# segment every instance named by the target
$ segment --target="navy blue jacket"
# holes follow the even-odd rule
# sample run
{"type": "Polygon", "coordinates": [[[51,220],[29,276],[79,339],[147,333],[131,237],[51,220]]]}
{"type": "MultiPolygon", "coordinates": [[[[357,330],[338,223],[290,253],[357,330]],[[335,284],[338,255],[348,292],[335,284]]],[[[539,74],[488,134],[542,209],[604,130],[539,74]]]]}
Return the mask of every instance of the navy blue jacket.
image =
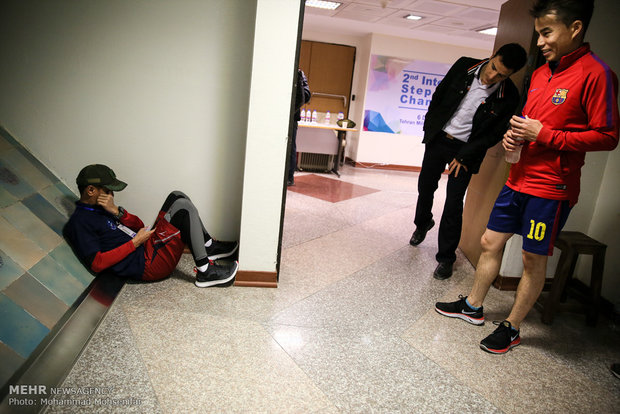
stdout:
{"type": "MultiPolygon", "coordinates": [[[[64,234],[78,256],[90,269],[97,252],[106,252],[118,247],[132,239],[129,235],[118,228],[118,220],[98,205],[94,206],[76,202],[76,208],[64,229],[64,234]]],[[[144,271],[145,263],[144,246],[142,245],[109,269],[119,276],[140,279],[144,271]]]]}

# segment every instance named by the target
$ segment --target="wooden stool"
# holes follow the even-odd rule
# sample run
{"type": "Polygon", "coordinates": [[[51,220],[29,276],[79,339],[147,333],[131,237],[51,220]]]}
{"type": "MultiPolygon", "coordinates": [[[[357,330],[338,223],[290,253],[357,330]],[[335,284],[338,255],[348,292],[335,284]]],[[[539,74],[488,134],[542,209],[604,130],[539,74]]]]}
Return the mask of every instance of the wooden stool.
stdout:
{"type": "Polygon", "coordinates": [[[555,311],[561,310],[560,301],[566,301],[566,289],[573,275],[579,254],[592,255],[592,263],[589,299],[582,309],[586,314],[586,325],[594,326],[597,320],[604,267],[605,255],[607,246],[579,232],[564,231],[556,238],[555,247],[561,250],[561,255],[552,283],[550,292],[543,306],[542,315],[542,322],[548,324],[552,323],[555,311]]]}

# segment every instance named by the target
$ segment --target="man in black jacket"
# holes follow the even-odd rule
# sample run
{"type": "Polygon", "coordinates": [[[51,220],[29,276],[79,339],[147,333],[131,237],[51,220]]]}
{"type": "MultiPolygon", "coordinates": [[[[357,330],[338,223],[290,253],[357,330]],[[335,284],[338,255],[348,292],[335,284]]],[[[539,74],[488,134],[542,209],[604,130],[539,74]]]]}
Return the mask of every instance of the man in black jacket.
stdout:
{"type": "Polygon", "coordinates": [[[519,92],[509,77],[524,66],[527,56],[525,50],[516,43],[503,45],[491,58],[482,60],[465,57],[460,58],[451,68],[436,89],[425,118],[424,131],[425,154],[418,182],[418,198],[414,222],[416,228],[409,243],[415,247],[423,241],[427,233],[435,224],[432,213],[433,198],[441,175],[448,164],[448,179],[445,203],[439,229],[438,252],[435,257],[439,263],[434,272],[434,277],[441,280],[451,277],[462,227],[463,198],[472,175],[477,173],[487,150],[501,140],[509,122],[519,103],[519,92]]]}
{"type": "Polygon", "coordinates": [[[298,126],[298,122],[301,118],[300,113],[301,107],[310,101],[311,93],[308,86],[308,82],[304,72],[298,68],[295,107],[294,119],[295,123],[292,134],[291,141],[291,151],[290,153],[287,182],[287,186],[291,186],[294,185],[294,175],[297,165],[296,138],[298,126]]]}

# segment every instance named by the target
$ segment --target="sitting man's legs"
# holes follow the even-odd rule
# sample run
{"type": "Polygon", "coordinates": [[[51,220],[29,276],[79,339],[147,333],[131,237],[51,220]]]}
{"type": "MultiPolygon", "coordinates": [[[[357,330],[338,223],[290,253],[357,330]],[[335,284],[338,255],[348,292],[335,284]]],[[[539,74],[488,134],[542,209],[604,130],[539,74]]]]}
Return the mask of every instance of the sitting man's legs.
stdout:
{"type": "Polygon", "coordinates": [[[205,228],[194,205],[186,195],[178,190],[168,196],[162,207],[157,219],[155,226],[157,230],[149,242],[151,246],[147,251],[148,258],[145,273],[145,280],[155,280],[159,278],[151,276],[164,273],[164,271],[153,271],[159,267],[175,267],[180,257],[175,240],[180,239],[184,245],[188,245],[198,270],[197,277],[195,284],[200,287],[232,285],[238,266],[237,262],[227,265],[219,265],[212,262],[214,260],[228,257],[234,254],[238,247],[238,242],[223,242],[217,241],[211,237],[205,228]]]}

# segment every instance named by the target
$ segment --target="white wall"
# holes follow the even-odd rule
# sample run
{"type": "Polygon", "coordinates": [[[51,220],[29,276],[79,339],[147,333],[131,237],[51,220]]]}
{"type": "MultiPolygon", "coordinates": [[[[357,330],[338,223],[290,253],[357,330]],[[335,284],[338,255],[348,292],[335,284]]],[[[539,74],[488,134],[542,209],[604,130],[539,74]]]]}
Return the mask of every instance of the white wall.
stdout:
{"type": "MultiPolygon", "coordinates": [[[[590,217],[586,231],[589,236],[608,245],[607,250],[602,292],[602,296],[616,305],[617,310],[620,311],[620,191],[618,191],[618,179],[620,175],[620,149],[616,148],[613,152],[597,153],[591,153],[587,155],[584,170],[594,170],[598,173],[587,178],[585,172],[582,178],[582,191],[579,203],[574,210],[587,207],[590,217]],[[597,194],[589,193],[589,188],[598,188],[597,194]]],[[[617,23],[617,17],[620,13],[620,3],[616,0],[596,0],[595,5],[595,11],[585,39],[591,43],[592,50],[599,56],[613,69],[616,74],[620,73],[620,56],[617,51],[617,41],[620,37],[620,28],[617,23]]],[[[589,275],[591,260],[582,260],[578,266],[577,271],[581,279],[590,280],[583,276],[589,275]]]]}
{"type": "Polygon", "coordinates": [[[148,0],[54,0],[9,0],[1,3],[2,24],[0,78],[0,123],[38,158],[77,192],[75,177],[83,166],[90,163],[105,163],[112,167],[120,178],[130,183],[126,190],[116,195],[117,202],[150,223],[170,189],[179,189],[191,196],[212,234],[221,239],[238,238],[240,231],[241,197],[256,3],[252,0],[148,0]]]}
{"type": "Polygon", "coordinates": [[[243,197],[240,261],[240,270],[274,272],[276,267],[285,171],[286,153],[290,118],[293,80],[296,70],[295,54],[296,50],[300,2],[288,0],[258,0],[257,5],[248,126],[243,197]],[[273,19],[277,15],[277,24],[273,19]]]}

